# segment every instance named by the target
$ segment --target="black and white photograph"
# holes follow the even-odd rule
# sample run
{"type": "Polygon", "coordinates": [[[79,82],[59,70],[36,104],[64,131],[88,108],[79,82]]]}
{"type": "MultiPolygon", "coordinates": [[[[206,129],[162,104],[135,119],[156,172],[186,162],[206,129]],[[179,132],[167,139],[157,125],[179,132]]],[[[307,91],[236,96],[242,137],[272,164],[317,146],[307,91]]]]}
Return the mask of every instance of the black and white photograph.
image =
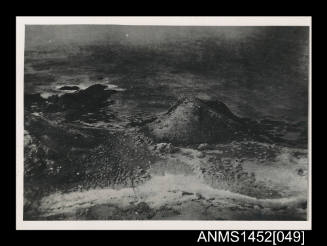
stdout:
{"type": "Polygon", "coordinates": [[[311,212],[310,191],[310,88],[311,84],[310,59],[310,24],[259,24],[266,17],[257,17],[259,25],[244,22],[235,17],[233,23],[220,19],[207,25],[194,17],[174,17],[182,22],[165,21],[168,17],[159,17],[151,23],[151,18],[134,17],[135,21],[114,23],[125,17],[103,17],[103,23],[72,17],[73,22],[48,21],[30,21],[25,17],[17,43],[18,55],[17,98],[20,123],[17,137],[21,158],[17,159],[17,171],[21,220],[30,222],[65,221],[122,222],[161,221],[210,222],[242,221],[246,223],[263,222],[309,222],[311,212]],[[137,19],[146,20],[139,25],[137,19]],[[185,24],[186,19],[193,20],[185,24]]]}

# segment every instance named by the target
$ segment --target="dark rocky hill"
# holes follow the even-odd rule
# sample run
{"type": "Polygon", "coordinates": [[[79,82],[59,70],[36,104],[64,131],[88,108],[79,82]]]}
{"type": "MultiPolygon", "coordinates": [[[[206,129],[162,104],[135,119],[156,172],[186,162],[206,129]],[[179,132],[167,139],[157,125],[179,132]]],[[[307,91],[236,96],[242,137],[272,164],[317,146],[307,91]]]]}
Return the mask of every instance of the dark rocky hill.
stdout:
{"type": "Polygon", "coordinates": [[[223,142],[247,136],[252,132],[245,121],[232,113],[225,104],[219,101],[207,101],[196,98],[182,98],[163,115],[154,121],[150,123],[147,127],[150,135],[159,141],[164,141],[182,144],[189,144],[205,142],[223,142]]]}
{"type": "Polygon", "coordinates": [[[217,100],[204,100],[194,97],[186,97],[177,101],[166,113],[159,116],[153,121],[144,126],[148,135],[158,142],[170,142],[176,144],[186,145],[202,143],[224,143],[232,141],[240,141],[245,140],[269,143],[277,143],[284,146],[303,147],[307,146],[307,139],[305,135],[306,130],[302,130],[303,126],[296,124],[291,124],[281,121],[268,121],[264,120],[258,121],[247,118],[242,118],[232,113],[224,103],[217,100]],[[290,131],[301,135],[293,139],[287,136],[287,131],[290,131]]]}

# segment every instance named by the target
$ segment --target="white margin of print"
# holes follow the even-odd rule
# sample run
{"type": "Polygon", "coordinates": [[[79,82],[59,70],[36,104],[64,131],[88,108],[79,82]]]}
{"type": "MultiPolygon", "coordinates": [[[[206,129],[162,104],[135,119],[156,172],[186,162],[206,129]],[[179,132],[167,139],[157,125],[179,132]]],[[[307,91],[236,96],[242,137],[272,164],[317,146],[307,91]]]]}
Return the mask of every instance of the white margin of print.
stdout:
{"type": "Polygon", "coordinates": [[[311,55],[312,43],[312,19],[309,15],[302,17],[16,17],[16,229],[19,230],[312,230],[312,163],[311,124],[312,114],[311,110],[312,100],[311,92],[312,88],[311,74],[312,70],[312,59],[311,55]],[[68,25],[66,24],[77,25],[87,24],[108,25],[148,25],[193,26],[310,26],[309,69],[309,133],[308,131],[309,139],[308,151],[309,155],[308,194],[308,217],[307,221],[192,221],[152,221],[148,220],[144,221],[121,221],[117,220],[113,221],[23,221],[23,194],[24,144],[24,104],[24,53],[25,25],[68,25]]]}

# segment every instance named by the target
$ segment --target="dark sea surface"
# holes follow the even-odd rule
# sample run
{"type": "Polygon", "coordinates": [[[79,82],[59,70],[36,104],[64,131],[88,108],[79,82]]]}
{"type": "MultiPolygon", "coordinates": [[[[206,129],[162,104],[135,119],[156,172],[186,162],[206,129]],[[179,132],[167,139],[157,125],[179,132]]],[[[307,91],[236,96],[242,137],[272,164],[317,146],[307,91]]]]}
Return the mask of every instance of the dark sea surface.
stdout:
{"type": "Polygon", "coordinates": [[[241,27],[223,28],[208,28],[137,27],[94,27],[96,36],[92,37],[90,27],[71,28],[70,32],[60,27],[42,28],[47,30],[47,35],[38,28],[31,26],[27,33],[25,60],[25,93],[54,91],[58,85],[106,83],[114,84],[127,90],[119,96],[124,101],[132,100],[135,105],[146,111],[155,108],[164,110],[175,100],[182,95],[194,95],[207,98],[217,98],[224,102],[236,113],[253,118],[271,117],[279,120],[306,121],[308,108],[308,29],[304,27],[244,27],[244,31],[241,27]],[[79,34],[89,37],[78,40],[79,34]],[[34,32],[38,31],[38,35],[30,36],[34,32]]]}

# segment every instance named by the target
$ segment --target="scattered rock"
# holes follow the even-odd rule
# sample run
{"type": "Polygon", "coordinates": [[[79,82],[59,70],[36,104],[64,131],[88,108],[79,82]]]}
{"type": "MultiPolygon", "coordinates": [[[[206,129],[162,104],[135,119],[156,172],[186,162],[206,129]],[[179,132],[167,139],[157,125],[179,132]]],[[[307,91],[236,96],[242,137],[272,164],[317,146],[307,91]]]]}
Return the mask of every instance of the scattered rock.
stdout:
{"type": "Polygon", "coordinates": [[[198,144],[200,145],[196,148],[199,150],[205,150],[209,148],[209,144],[205,143],[201,143],[203,144],[198,144]]]}
{"type": "Polygon", "coordinates": [[[202,152],[199,152],[196,156],[199,158],[204,158],[205,156],[206,155],[202,152]]]}
{"type": "Polygon", "coordinates": [[[175,147],[170,143],[159,143],[154,146],[154,150],[159,152],[160,153],[175,153],[178,149],[175,147]]]}
{"type": "Polygon", "coordinates": [[[81,89],[77,86],[62,86],[64,87],[60,87],[59,90],[77,90],[81,89]]]}
{"type": "Polygon", "coordinates": [[[197,199],[206,199],[199,193],[194,194],[196,195],[197,199]]]}
{"type": "Polygon", "coordinates": [[[24,94],[24,108],[37,107],[44,107],[46,105],[46,101],[45,99],[41,97],[40,93],[37,93],[33,94],[24,94]]]}
{"type": "Polygon", "coordinates": [[[182,196],[193,195],[195,194],[189,192],[183,191],[182,192],[182,196]]]}
{"type": "Polygon", "coordinates": [[[304,201],[300,203],[299,206],[299,207],[303,209],[307,209],[307,201],[304,201]]]}
{"type": "Polygon", "coordinates": [[[297,173],[299,176],[303,176],[307,175],[307,170],[302,169],[304,168],[299,168],[298,170],[297,168],[297,173]]]}
{"type": "Polygon", "coordinates": [[[26,147],[31,144],[32,144],[32,138],[27,130],[24,130],[24,147],[26,147]]]}
{"type": "Polygon", "coordinates": [[[59,98],[58,105],[65,109],[79,109],[88,108],[92,109],[99,104],[100,104],[107,100],[110,95],[114,93],[114,92],[106,90],[104,90],[108,87],[100,84],[96,84],[91,86],[84,90],[81,90],[75,93],[69,93],[65,94],[60,97],[59,98]]]}

